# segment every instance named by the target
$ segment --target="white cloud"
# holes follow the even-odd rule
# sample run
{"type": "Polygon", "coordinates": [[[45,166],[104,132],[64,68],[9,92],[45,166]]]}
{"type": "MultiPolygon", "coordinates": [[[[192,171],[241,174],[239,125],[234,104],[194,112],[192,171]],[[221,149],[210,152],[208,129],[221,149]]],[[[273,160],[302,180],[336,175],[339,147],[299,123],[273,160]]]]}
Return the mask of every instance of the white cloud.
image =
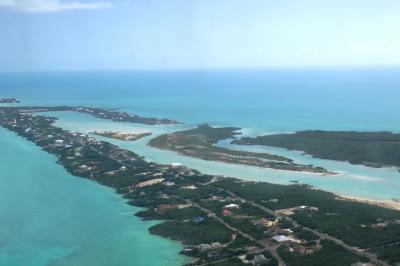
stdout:
{"type": "Polygon", "coordinates": [[[112,6],[112,4],[108,2],[85,2],[77,0],[0,0],[0,8],[6,8],[14,10],[20,12],[34,13],[53,12],[69,10],[86,10],[97,9],[108,8],[112,6]]]}

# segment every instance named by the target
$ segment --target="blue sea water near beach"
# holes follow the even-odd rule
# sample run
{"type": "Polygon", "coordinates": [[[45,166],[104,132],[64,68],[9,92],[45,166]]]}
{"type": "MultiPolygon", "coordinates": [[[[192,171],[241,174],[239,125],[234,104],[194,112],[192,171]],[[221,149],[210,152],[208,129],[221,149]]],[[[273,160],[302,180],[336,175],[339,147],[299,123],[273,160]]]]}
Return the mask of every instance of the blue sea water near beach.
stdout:
{"type": "Polygon", "coordinates": [[[71,176],[59,165],[55,163],[56,159],[33,144],[0,127],[0,145],[1,149],[0,158],[0,264],[5,266],[40,265],[68,266],[73,265],[81,266],[98,265],[147,265],[181,265],[186,258],[177,255],[181,248],[180,244],[148,233],[148,228],[156,223],[142,220],[132,214],[141,209],[130,206],[117,194],[111,189],[86,180],[71,176]]]}
{"type": "MultiPolygon", "coordinates": [[[[206,122],[216,126],[239,126],[244,135],[256,135],[310,129],[374,131],[381,130],[400,132],[400,68],[332,69],[236,71],[103,72],[57,73],[16,73],[0,74],[0,97],[16,97],[22,100],[21,105],[84,105],[116,108],[140,115],[175,119],[185,123],[181,125],[153,126],[112,122],[74,113],[51,113],[60,118],[55,124],[64,128],[87,133],[94,130],[151,131],[155,135],[193,127],[200,123],[206,122]]],[[[140,221],[131,214],[138,210],[127,205],[111,190],[69,175],[55,162],[54,158],[22,139],[5,130],[0,129],[0,186],[1,192],[0,219],[1,235],[7,236],[0,239],[0,264],[16,265],[23,260],[33,261],[30,265],[134,265],[179,265],[185,259],[178,255],[180,244],[150,235],[147,230],[151,223],[140,221]],[[28,159],[20,163],[23,156],[28,159]]],[[[145,156],[148,160],[164,163],[179,162],[204,172],[284,184],[294,179],[328,191],[349,195],[379,199],[400,198],[400,175],[396,168],[384,168],[378,169],[341,162],[316,159],[298,152],[275,148],[254,146],[250,147],[231,145],[227,139],[216,144],[227,148],[264,151],[287,156],[298,162],[323,166],[340,174],[333,176],[327,176],[271,170],[206,161],[181,156],[172,152],[155,149],[146,145],[149,137],[134,142],[111,141],[116,144],[145,156]]]]}

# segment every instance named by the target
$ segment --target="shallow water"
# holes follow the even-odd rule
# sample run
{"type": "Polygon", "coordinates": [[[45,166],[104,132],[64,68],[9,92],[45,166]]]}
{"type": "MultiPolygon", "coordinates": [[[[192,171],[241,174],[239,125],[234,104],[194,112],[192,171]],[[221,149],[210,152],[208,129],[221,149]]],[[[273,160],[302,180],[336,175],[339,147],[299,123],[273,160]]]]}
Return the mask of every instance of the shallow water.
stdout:
{"type": "Polygon", "coordinates": [[[205,173],[222,175],[251,180],[263,181],[282,184],[287,184],[294,180],[322,189],[340,194],[385,200],[400,197],[400,174],[397,168],[374,168],[337,161],[317,159],[297,151],[289,151],[279,148],[255,146],[243,146],[230,144],[230,140],[219,141],[218,146],[233,149],[264,152],[285,156],[294,159],[296,163],[309,164],[323,167],[338,174],[325,176],[310,173],[286,171],[231,164],[204,160],[183,156],[171,151],[162,150],[145,145],[148,140],[158,135],[179,130],[183,130],[192,127],[188,125],[170,125],[144,126],[139,124],[115,122],[93,117],[89,115],[71,112],[52,112],[46,114],[60,118],[55,125],[70,130],[74,130],[86,133],[96,130],[110,130],[132,132],[143,130],[150,131],[154,135],[135,141],[123,141],[95,136],[93,137],[108,141],[139,154],[149,160],[161,163],[180,163],[205,173]]]}
{"type": "Polygon", "coordinates": [[[55,163],[55,158],[31,143],[0,127],[0,170],[0,265],[11,266],[30,265],[34,266],[47,265],[75,265],[79,266],[90,265],[120,265],[124,266],[133,265],[149,266],[156,265],[181,265],[185,258],[178,254],[182,246],[178,243],[152,235],[148,232],[148,228],[156,223],[141,220],[133,214],[141,209],[126,204],[124,200],[111,189],[83,179],[69,175],[61,166],[55,163]]]}
{"type": "MultiPolygon", "coordinates": [[[[0,74],[0,97],[18,97],[23,105],[84,105],[117,108],[140,115],[174,119],[186,123],[182,125],[154,126],[112,122],[78,114],[59,113],[60,119],[56,124],[68,129],[89,132],[95,130],[152,131],[153,135],[132,143],[106,139],[144,156],[149,160],[164,163],[179,162],[206,173],[223,175],[286,184],[293,179],[333,192],[379,199],[400,198],[400,174],[393,168],[377,169],[340,162],[315,159],[298,152],[266,147],[231,146],[226,140],[218,144],[229,148],[265,151],[290,157],[298,162],[310,163],[341,174],[333,176],[322,176],[311,174],[271,170],[202,160],[180,156],[173,152],[165,151],[146,146],[146,142],[156,135],[186,129],[205,122],[213,125],[242,127],[245,135],[255,135],[311,129],[376,131],[383,130],[400,132],[400,68],[385,68],[335,69],[327,69],[248,71],[208,71],[132,72],[6,73],[0,74]]],[[[178,255],[180,244],[150,235],[146,230],[152,223],[141,221],[131,215],[138,209],[127,205],[111,190],[88,181],[68,175],[62,168],[54,163],[54,158],[28,142],[0,128],[0,265],[35,265],[180,265],[184,258],[178,255]]]]}

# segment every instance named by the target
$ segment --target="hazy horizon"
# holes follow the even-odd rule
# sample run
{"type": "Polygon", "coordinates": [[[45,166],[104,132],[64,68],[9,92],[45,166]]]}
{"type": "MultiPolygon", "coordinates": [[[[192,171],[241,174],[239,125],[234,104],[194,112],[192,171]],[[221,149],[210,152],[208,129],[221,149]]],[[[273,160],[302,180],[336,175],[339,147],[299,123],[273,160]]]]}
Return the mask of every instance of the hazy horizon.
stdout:
{"type": "Polygon", "coordinates": [[[256,0],[252,1],[200,1],[196,0],[150,1],[80,0],[71,1],[61,0],[0,0],[0,33],[2,37],[0,44],[0,71],[42,71],[131,70],[161,70],[268,69],[322,67],[384,67],[400,65],[400,14],[400,2],[392,0],[377,1],[343,0],[328,3],[314,0],[299,1],[287,0],[277,2],[256,0]]]}

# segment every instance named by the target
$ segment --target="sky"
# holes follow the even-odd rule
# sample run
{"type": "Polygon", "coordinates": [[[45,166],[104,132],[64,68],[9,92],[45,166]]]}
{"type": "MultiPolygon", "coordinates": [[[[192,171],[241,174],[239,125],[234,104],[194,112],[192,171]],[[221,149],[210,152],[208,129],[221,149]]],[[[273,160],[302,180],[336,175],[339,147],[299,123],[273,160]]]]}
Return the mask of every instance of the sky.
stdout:
{"type": "Polygon", "coordinates": [[[96,70],[187,69],[216,69],[294,67],[400,65],[400,0],[338,0],[332,1],[308,0],[118,0],[0,0],[0,71],[96,70]]]}

